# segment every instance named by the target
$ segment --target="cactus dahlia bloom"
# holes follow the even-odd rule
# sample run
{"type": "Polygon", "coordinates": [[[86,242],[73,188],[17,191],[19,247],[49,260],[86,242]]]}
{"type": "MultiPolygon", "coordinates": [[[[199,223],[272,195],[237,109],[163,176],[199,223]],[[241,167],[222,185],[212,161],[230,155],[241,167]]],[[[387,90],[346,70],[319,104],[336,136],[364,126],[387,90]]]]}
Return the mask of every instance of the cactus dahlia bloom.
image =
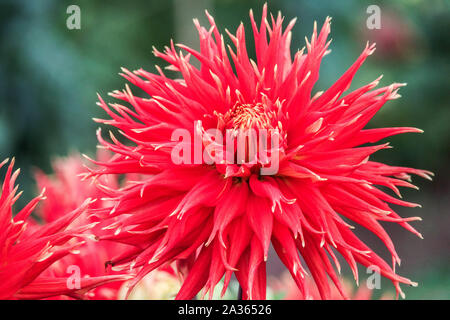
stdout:
{"type": "Polygon", "coordinates": [[[236,49],[228,51],[212,17],[208,15],[211,27],[206,30],[195,21],[200,37],[200,52],[179,44],[184,52],[177,52],[173,44],[162,53],[155,49],[154,54],[169,63],[168,70],[179,72],[180,78],[170,79],[157,67],[158,75],[142,70],[131,72],[123,68],[123,76],[145,93],[143,97],[133,95],[129,87],[110,95],[130,105],[106,104],[101,97],[98,103],[112,119],[96,121],[119,129],[124,138],[119,141],[111,133],[111,141],[105,140],[98,131],[100,145],[116,153],[109,161],[94,161],[102,167],[91,171],[91,175],[138,173],[144,178],[116,190],[107,190],[115,203],[105,215],[115,219],[108,239],[135,246],[112,263],[118,268],[135,268],[139,272],[133,283],[160,266],[176,261],[184,280],[177,299],[189,299],[202,289],[209,294],[224,275],[226,288],[234,272],[241,286],[244,299],[264,299],[266,291],[266,263],[270,243],[302,292],[306,277],[311,275],[323,299],[331,296],[328,275],[341,294],[346,296],[335,271],[340,269],[336,254],[342,255],[357,277],[357,264],[379,266],[382,275],[390,279],[401,294],[400,283],[411,285],[416,283],[396,274],[394,269],[355,235],[348,221],[352,221],[374,232],[389,249],[394,265],[400,261],[390,237],[378,221],[391,221],[420,236],[408,223],[419,218],[400,218],[388,203],[412,207],[419,205],[400,200],[382,190],[378,186],[388,187],[400,197],[399,187],[414,187],[409,181],[412,173],[429,179],[430,172],[378,163],[370,160],[370,154],[389,147],[386,143],[361,147],[396,134],[422,131],[415,128],[362,129],[388,100],[398,98],[399,83],[377,89],[377,80],[351,92],[346,92],[357,70],[374,50],[374,45],[367,46],[351,67],[326,91],[313,93],[313,87],[318,78],[320,63],[329,48],[330,18],[326,20],[319,34],[315,27],[311,38],[306,44],[307,52],[299,51],[291,58],[290,45],[292,20],[283,31],[281,15],[267,19],[267,10],[265,5],[259,28],[250,13],[256,52],[256,61],[248,57],[243,24],[238,27],[236,35],[228,33],[236,49]],[[218,132],[230,139],[242,130],[276,131],[275,136],[259,135],[259,143],[245,137],[240,143],[220,141],[218,132]],[[194,137],[191,141],[173,132],[181,129],[194,137]],[[279,167],[274,174],[262,174],[262,168],[279,167]],[[200,61],[200,69],[189,63],[192,55],[200,61]],[[265,149],[255,157],[249,150],[265,149]],[[239,150],[249,152],[242,156],[239,163],[239,150]],[[205,159],[199,163],[195,158],[202,155],[205,159]],[[183,154],[181,162],[174,154],[183,154]]]}
{"type": "MultiPolygon", "coordinates": [[[[87,198],[96,199],[89,211],[85,211],[71,223],[71,227],[81,226],[96,222],[96,218],[91,212],[107,205],[100,199],[106,195],[93,184],[79,178],[85,170],[81,155],[75,153],[66,158],[56,159],[52,164],[54,175],[49,176],[40,171],[36,172],[36,179],[38,187],[46,190],[46,200],[39,207],[37,211],[40,218],[46,223],[51,223],[80,206],[87,198]]],[[[117,255],[127,245],[106,241],[99,242],[88,239],[84,244],[80,246],[76,253],[72,253],[55,262],[44,274],[59,277],[67,277],[69,272],[79,272],[79,276],[84,278],[101,277],[118,273],[105,269],[105,263],[117,255]],[[73,269],[74,265],[78,269],[73,269]]],[[[125,283],[126,277],[121,281],[109,282],[95,288],[87,293],[86,297],[97,300],[102,299],[118,299],[121,286],[125,283]]],[[[101,181],[104,185],[112,188],[118,186],[117,178],[111,177],[102,177],[101,181]]],[[[98,224],[86,232],[97,237],[103,233],[102,225],[98,224]]],[[[66,296],[59,296],[58,299],[66,299],[66,296]]],[[[101,153],[99,157],[105,157],[101,153]]]]}
{"type": "MultiPolygon", "coordinates": [[[[84,212],[90,203],[90,199],[85,200],[79,208],[44,226],[36,226],[28,217],[41,199],[45,198],[42,194],[34,199],[13,217],[12,212],[12,206],[20,196],[14,184],[20,170],[13,172],[14,159],[12,160],[8,168],[1,191],[0,200],[0,299],[38,299],[61,295],[67,295],[81,298],[89,290],[110,281],[116,280],[117,276],[96,277],[80,280],[79,286],[70,288],[67,284],[67,276],[61,277],[56,277],[45,274],[49,267],[60,259],[79,248],[84,242],[83,233],[92,226],[88,224],[75,228],[67,229],[70,223],[84,212]]],[[[8,161],[6,160],[0,163],[0,168],[8,161]]]]}

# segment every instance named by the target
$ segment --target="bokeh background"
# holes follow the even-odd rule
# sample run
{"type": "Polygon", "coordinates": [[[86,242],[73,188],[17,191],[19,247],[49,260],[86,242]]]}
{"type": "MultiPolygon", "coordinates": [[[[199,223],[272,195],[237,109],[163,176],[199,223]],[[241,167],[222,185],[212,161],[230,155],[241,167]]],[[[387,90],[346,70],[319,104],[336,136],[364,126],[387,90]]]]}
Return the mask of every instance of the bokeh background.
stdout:
{"type": "MultiPolygon", "coordinates": [[[[239,0],[173,0],[165,1],[135,0],[131,1],[113,0],[106,1],[92,0],[77,1],[59,0],[0,0],[0,160],[14,155],[22,172],[19,181],[24,193],[20,201],[25,204],[37,191],[31,174],[36,166],[50,173],[51,158],[66,155],[75,149],[93,156],[96,147],[95,124],[90,118],[103,116],[102,110],[95,105],[97,92],[104,96],[110,91],[123,88],[125,81],[118,74],[121,66],[131,69],[143,68],[153,72],[155,63],[165,65],[151,54],[152,46],[162,49],[172,39],[196,47],[198,43],[192,18],[197,17],[205,24],[204,8],[212,13],[222,31],[226,28],[234,32],[242,20],[247,28],[248,40],[250,28],[248,14],[251,7],[259,17],[263,2],[239,0]],[[67,7],[76,3],[81,9],[81,30],[70,30],[66,27],[67,7]]],[[[408,86],[401,89],[402,99],[389,102],[373,120],[369,126],[412,126],[422,128],[425,134],[408,134],[388,139],[395,149],[381,151],[374,157],[387,163],[427,169],[437,173],[434,182],[414,179],[421,192],[404,190],[405,199],[423,204],[423,209],[398,209],[401,216],[421,215],[424,221],[414,224],[426,239],[420,240],[401,228],[387,225],[403,263],[398,273],[419,282],[419,288],[404,288],[408,299],[450,299],[450,185],[449,181],[450,171],[450,0],[424,0],[372,1],[350,0],[341,1],[271,0],[267,3],[274,14],[280,9],[287,19],[299,18],[293,31],[292,50],[301,49],[305,44],[304,37],[311,34],[314,20],[320,25],[328,15],[332,17],[332,52],[324,60],[316,90],[321,90],[332,84],[351,64],[363,49],[367,40],[377,42],[377,50],[362,67],[352,86],[354,88],[367,83],[384,74],[381,84],[386,85],[392,82],[407,82],[408,86]],[[381,30],[369,30],[366,25],[368,5],[378,5],[381,10],[381,30]]],[[[377,239],[363,230],[356,231],[386,257],[387,253],[377,239]]],[[[277,276],[282,267],[274,260],[269,269],[272,276],[277,276]]],[[[382,290],[394,290],[388,282],[382,281],[382,290]]],[[[349,270],[344,269],[343,274],[350,277],[349,270]]],[[[361,269],[363,279],[366,271],[361,269]]]]}

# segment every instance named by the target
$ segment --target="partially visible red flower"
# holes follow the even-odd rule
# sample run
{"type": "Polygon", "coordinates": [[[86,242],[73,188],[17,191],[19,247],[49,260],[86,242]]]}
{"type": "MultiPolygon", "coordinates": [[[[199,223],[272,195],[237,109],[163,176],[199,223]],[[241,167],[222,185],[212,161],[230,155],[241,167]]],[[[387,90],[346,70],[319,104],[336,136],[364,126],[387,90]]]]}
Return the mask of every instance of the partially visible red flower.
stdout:
{"type": "MultiPolygon", "coordinates": [[[[92,209],[97,209],[104,206],[104,202],[100,199],[106,195],[91,181],[84,181],[83,176],[86,170],[83,157],[78,152],[74,152],[68,156],[57,158],[52,161],[53,175],[48,175],[39,169],[35,170],[35,179],[39,189],[46,189],[46,196],[48,200],[40,204],[37,210],[40,216],[46,223],[51,222],[61,217],[64,213],[75,209],[88,198],[95,200],[90,207],[92,209]]],[[[119,186],[116,176],[103,176],[100,180],[105,187],[116,188],[119,186]]],[[[76,221],[80,224],[84,222],[94,222],[88,214],[84,214],[81,220],[79,217],[76,221]]],[[[99,153],[98,158],[107,160],[108,156],[106,152],[99,153]]]]}
{"type": "MultiPolygon", "coordinates": [[[[107,276],[82,279],[78,288],[72,288],[67,285],[67,277],[52,277],[44,274],[51,265],[77,249],[84,244],[85,232],[93,225],[86,225],[68,229],[69,224],[86,211],[92,199],[86,199],[78,208],[43,226],[38,226],[30,220],[29,216],[40,200],[46,199],[43,194],[35,198],[14,216],[12,211],[14,204],[21,194],[17,192],[18,187],[14,185],[20,170],[13,172],[14,158],[9,165],[2,187],[0,201],[0,299],[40,299],[60,295],[67,295],[82,298],[86,292],[97,286],[108,282],[117,280],[118,276],[107,276]]],[[[5,160],[0,164],[0,168],[9,161],[5,160]]]]}
{"type": "MultiPolygon", "coordinates": [[[[80,206],[88,198],[96,200],[90,207],[90,211],[85,211],[72,222],[71,227],[79,227],[97,222],[100,222],[91,229],[85,232],[97,238],[106,232],[101,228],[106,227],[92,214],[93,210],[99,209],[107,205],[102,199],[106,195],[91,181],[82,180],[82,175],[85,171],[83,160],[80,154],[75,153],[68,157],[55,159],[52,164],[54,173],[51,177],[40,171],[36,171],[36,179],[39,189],[46,189],[47,200],[37,208],[38,215],[43,219],[44,223],[51,223],[80,206]]],[[[112,271],[107,266],[107,262],[119,255],[126,246],[117,242],[88,240],[80,246],[76,254],[70,254],[59,260],[47,269],[46,273],[58,277],[67,276],[67,270],[74,265],[80,270],[80,275],[86,278],[107,276],[121,273],[112,271]]],[[[104,299],[118,300],[120,289],[127,280],[116,281],[97,287],[89,292],[88,297],[95,300],[104,299]]],[[[104,176],[99,179],[104,187],[117,188],[119,184],[115,176],[109,177],[104,176]]]]}
{"type": "Polygon", "coordinates": [[[101,97],[99,103],[111,119],[96,121],[119,129],[124,139],[118,140],[111,133],[111,141],[106,141],[98,130],[98,138],[102,146],[116,153],[107,161],[94,161],[100,168],[92,169],[91,176],[137,173],[146,177],[116,190],[105,189],[115,204],[104,213],[105,218],[115,219],[107,239],[134,245],[113,263],[138,270],[134,284],[151,271],[176,261],[179,270],[186,276],[177,299],[191,299],[202,289],[210,294],[221,278],[225,276],[225,291],[234,272],[242,288],[244,299],[264,299],[266,295],[266,261],[271,243],[300,290],[304,291],[306,270],[301,261],[302,256],[322,298],[330,298],[329,276],[341,295],[346,296],[335,270],[340,268],[336,253],[340,253],[358,278],[357,264],[378,266],[382,275],[390,279],[401,295],[400,283],[416,285],[413,281],[395,274],[394,267],[400,260],[389,236],[379,221],[393,222],[420,236],[408,223],[421,218],[401,218],[388,203],[410,207],[419,205],[400,200],[381,190],[378,186],[388,187],[400,197],[399,187],[416,187],[409,182],[411,173],[430,179],[431,173],[427,171],[386,165],[369,159],[378,150],[389,148],[388,144],[366,145],[396,134],[422,131],[415,128],[396,128],[364,129],[367,123],[387,101],[398,98],[397,92],[402,85],[398,83],[375,89],[380,79],[346,94],[356,72],[368,56],[375,51],[374,45],[367,45],[354,64],[326,91],[314,93],[313,89],[318,78],[321,60],[329,51],[330,18],[326,19],[320,33],[315,26],[311,39],[307,43],[307,53],[299,50],[291,59],[290,44],[294,20],[283,30],[283,17],[268,17],[265,5],[259,27],[251,16],[256,53],[256,62],[248,57],[244,28],[241,23],[235,35],[228,33],[237,50],[228,52],[223,39],[212,17],[208,15],[211,27],[207,30],[194,20],[200,36],[200,52],[179,44],[184,51],[178,52],[173,43],[163,53],[154,49],[154,54],[169,63],[169,70],[179,72],[181,78],[171,79],[157,66],[158,75],[140,69],[133,72],[123,69],[123,77],[146,93],[145,97],[135,96],[127,85],[124,91],[115,91],[110,95],[127,103],[129,107],[114,103],[107,105],[101,97]],[[262,147],[249,139],[243,149],[257,149],[269,152],[271,160],[258,156],[241,163],[234,161],[239,155],[233,142],[231,149],[209,132],[216,129],[225,137],[230,130],[232,136],[240,130],[270,130],[279,132],[279,145],[262,147]],[[380,257],[352,232],[352,227],[343,217],[370,230],[382,240],[392,255],[393,268],[380,257]],[[174,141],[173,133],[179,129],[193,137],[200,136],[199,141],[174,141]],[[221,155],[231,156],[219,161],[195,163],[196,154],[214,159],[221,155]],[[277,162],[280,170],[270,176],[261,174],[261,170],[277,162]],[[172,154],[181,146],[188,161],[173,161],[172,154]],[[192,55],[200,61],[200,69],[189,63],[192,55]]]}

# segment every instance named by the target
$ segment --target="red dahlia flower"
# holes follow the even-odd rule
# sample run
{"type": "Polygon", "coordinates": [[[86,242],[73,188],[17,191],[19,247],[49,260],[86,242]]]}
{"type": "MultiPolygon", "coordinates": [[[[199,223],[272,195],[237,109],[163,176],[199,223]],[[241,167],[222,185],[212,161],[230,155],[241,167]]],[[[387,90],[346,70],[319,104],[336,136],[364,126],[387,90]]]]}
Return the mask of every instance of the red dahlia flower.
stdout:
{"type": "Polygon", "coordinates": [[[340,253],[349,264],[357,280],[357,264],[379,266],[381,274],[394,282],[398,294],[402,292],[398,283],[416,284],[396,274],[393,268],[353,234],[352,227],[342,217],[352,220],[373,232],[384,242],[392,255],[393,264],[400,262],[391,239],[378,221],[391,221],[420,236],[408,223],[419,218],[401,218],[387,203],[413,207],[419,205],[399,200],[376,187],[386,186],[400,196],[399,187],[415,187],[408,181],[413,173],[429,179],[430,172],[408,168],[391,166],[369,160],[370,155],[388,145],[361,146],[399,133],[423,131],[415,128],[362,129],[386,101],[399,97],[397,91],[402,83],[375,89],[379,79],[345,95],[357,70],[374,50],[374,45],[368,45],[352,66],[327,90],[313,94],[312,89],[318,78],[320,63],[329,48],[330,18],[326,20],[319,34],[315,27],[311,39],[307,43],[307,53],[299,50],[291,60],[290,43],[294,20],[283,31],[281,14],[268,20],[265,5],[259,28],[250,14],[256,51],[256,62],[248,57],[243,24],[238,27],[236,35],[228,33],[236,49],[228,51],[212,17],[208,15],[211,27],[208,31],[195,21],[200,37],[200,52],[179,44],[187,53],[177,52],[173,43],[164,53],[154,50],[154,54],[170,63],[167,69],[181,73],[180,79],[169,79],[158,66],[158,75],[140,69],[133,72],[123,69],[123,76],[146,93],[148,97],[134,96],[127,85],[124,91],[114,91],[111,96],[129,103],[131,107],[115,104],[106,105],[101,97],[99,104],[112,119],[97,121],[117,128],[133,145],[122,143],[111,134],[112,142],[105,141],[98,131],[99,143],[116,154],[108,161],[94,161],[102,168],[91,171],[91,175],[138,173],[147,177],[117,190],[107,190],[115,203],[108,213],[115,221],[108,239],[134,245],[114,263],[139,270],[135,283],[152,270],[174,261],[185,278],[177,299],[190,299],[203,288],[211,293],[221,278],[225,275],[225,290],[234,272],[242,288],[244,299],[264,299],[266,291],[266,261],[271,243],[302,292],[307,274],[301,260],[302,256],[322,297],[330,298],[329,276],[341,294],[346,295],[331,263],[340,269],[335,253],[340,253]],[[251,135],[236,141],[231,138],[251,129],[258,131],[258,144],[251,135]],[[192,55],[200,61],[200,69],[189,62],[192,55]],[[264,167],[279,169],[269,174],[263,172],[264,167]],[[219,138],[228,137],[226,143],[219,138]]]}
{"type": "MultiPolygon", "coordinates": [[[[36,173],[37,186],[41,189],[45,189],[47,199],[38,209],[38,213],[45,223],[51,223],[79,207],[88,198],[97,200],[90,207],[90,211],[85,211],[71,223],[71,227],[82,226],[96,222],[96,217],[92,215],[92,211],[106,206],[105,202],[100,199],[106,195],[94,184],[83,180],[79,177],[85,170],[81,155],[73,154],[66,158],[56,159],[52,164],[54,175],[49,176],[40,171],[36,173]]],[[[80,277],[87,278],[107,276],[118,273],[105,269],[105,263],[118,255],[126,246],[119,243],[107,241],[95,241],[89,239],[78,249],[76,254],[72,253],[57,261],[44,274],[60,277],[66,277],[72,272],[79,272],[80,277]]],[[[87,296],[92,299],[118,299],[120,289],[124,284],[125,280],[112,282],[97,287],[89,292],[87,296]]],[[[118,183],[116,177],[102,177],[101,182],[111,188],[117,187],[118,183]]],[[[99,223],[87,232],[96,237],[106,232],[99,223]]],[[[65,296],[60,296],[59,299],[65,299],[65,296]]]]}
{"type": "MultiPolygon", "coordinates": [[[[40,200],[46,199],[43,194],[39,195],[13,217],[12,206],[20,196],[17,192],[18,187],[13,186],[20,170],[13,172],[14,159],[12,160],[8,168],[1,191],[0,202],[0,299],[38,299],[61,295],[67,295],[80,298],[89,290],[97,286],[110,281],[116,280],[118,276],[111,276],[82,279],[77,287],[68,286],[67,277],[54,277],[45,274],[49,267],[63,257],[77,250],[84,242],[84,232],[92,226],[88,224],[84,226],[68,229],[69,224],[86,210],[92,200],[88,199],[79,207],[56,220],[43,226],[38,226],[29,220],[29,216],[40,200]]],[[[0,163],[0,168],[8,161],[8,159],[0,163]]]]}

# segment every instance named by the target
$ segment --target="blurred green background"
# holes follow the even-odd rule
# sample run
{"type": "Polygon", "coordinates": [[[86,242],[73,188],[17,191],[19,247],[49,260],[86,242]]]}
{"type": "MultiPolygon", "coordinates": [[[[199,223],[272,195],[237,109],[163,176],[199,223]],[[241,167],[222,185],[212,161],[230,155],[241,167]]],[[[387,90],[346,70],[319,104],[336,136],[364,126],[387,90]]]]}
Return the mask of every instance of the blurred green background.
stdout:
{"type": "MultiPolygon", "coordinates": [[[[123,88],[125,80],[118,75],[121,66],[131,69],[143,68],[153,72],[155,63],[165,65],[151,54],[152,46],[162,49],[172,39],[197,47],[196,32],[191,19],[197,17],[205,24],[204,8],[213,14],[220,29],[234,31],[242,20],[250,40],[249,8],[254,9],[257,18],[260,14],[263,1],[223,0],[179,0],[161,1],[139,0],[130,1],[0,0],[0,159],[16,155],[18,166],[23,170],[18,182],[25,191],[20,203],[28,201],[36,191],[32,177],[33,167],[39,167],[50,173],[50,160],[56,156],[67,155],[72,149],[94,155],[96,143],[95,133],[96,125],[90,118],[103,116],[102,110],[95,105],[97,92],[104,96],[110,91],[123,88]],[[70,30],[66,27],[67,7],[76,3],[81,9],[81,30],[70,30]]],[[[275,13],[280,10],[287,19],[300,18],[293,30],[292,50],[304,47],[304,36],[310,36],[315,19],[320,25],[328,15],[332,17],[332,52],[324,60],[316,90],[321,90],[332,84],[356,58],[364,47],[367,40],[377,42],[377,50],[362,67],[351,88],[355,88],[384,74],[382,86],[395,82],[407,82],[408,86],[400,90],[401,99],[389,102],[373,120],[369,126],[414,126],[425,130],[424,134],[408,134],[388,139],[395,149],[382,151],[375,158],[386,163],[427,169],[437,173],[433,183],[415,178],[421,192],[404,190],[404,198],[423,204],[423,209],[397,209],[402,216],[422,215],[424,221],[414,224],[425,237],[423,241],[395,226],[386,226],[392,235],[403,263],[397,272],[420,283],[418,288],[404,288],[408,299],[450,299],[450,214],[450,186],[449,182],[450,142],[450,1],[439,0],[359,1],[355,0],[325,1],[278,0],[268,2],[270,10],[275,13]],[[366,25],[368,5],[378,5],[381,10],[381,30],[369,30],[366,25]]],[[[388,256],[378,241],[365,232],[356,230],[374,247],[379,247],[383,255],[388,256]]],[[[275,261],[270,272],[276,274],[281,268],[275,261]]],[[[383,288],[393,289],[383,281],[383,288]]]]}

